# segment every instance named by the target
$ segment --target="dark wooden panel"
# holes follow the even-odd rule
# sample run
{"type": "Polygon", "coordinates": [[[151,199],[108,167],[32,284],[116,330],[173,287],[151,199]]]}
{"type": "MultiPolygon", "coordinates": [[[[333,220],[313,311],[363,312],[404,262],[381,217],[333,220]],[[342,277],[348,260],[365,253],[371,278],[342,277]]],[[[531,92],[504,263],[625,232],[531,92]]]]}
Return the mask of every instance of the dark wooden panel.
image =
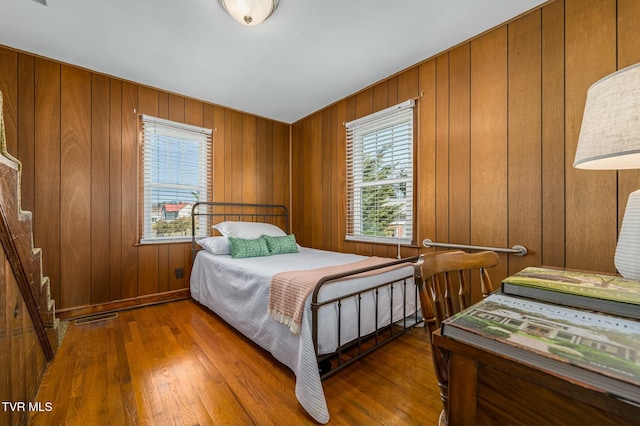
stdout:
{"type": "Polygon", "coordinates": [[[159,292],[159,276],[158,245],[152,245],[144,244],[138,247],[138,290],[137,295],[144,295],[153,294],[159,292]]]}
{"type": "Polygon", "coordinates": [[[128,298],[135,297],[138,293],[138,250],[135,245],[139,243],[140,235],[138,225],[139,218],[137,213],[138,201],[138,136],[138,116],[136,112],[138,108],[138,87],[134,84],[123,82],[122,87],[122,112],[121,133],[122,137],[121,156],[121,170],[122,174],[121,188],[122,264],[122,298],[128,298]]]}
{"type": "Polygon", "coordinates": [[[86,71],[63,65],[61,69],[61,136],[60,159],[61,174],[60,191],[60,227],[61,249],[64,254],[61,258],[61,288],[60,301],[63,306],[77,306],[91,303],[91,269],[87,265],[91,258],[91,98],[91,74],[86,71]]]}
{"type": "Polygon", "coordinates": [[[564,113],[564,43],[564,0],[559,0],[542,9],[542,28],[541,32],[542,52],[541,62],[542,70],[542,202],[542,265],[565,267],[565,188],[564,184],[565,178],[564,113]]]}
{"type": "MultiPolygon", "coordinates": [[[[335,201],[334,189],[332,184],[334,171],[329,167],[321,167],[321,175],[322,199],[323,205],[321,209],[322,237],[322,248],[330,251],[333,244],[333,239],[337,231],[335,228],[336,223],[333,219],[331,205],[335,201]]],[[[328,108],[322,111],[321,123],[321,140],[320,145],[321,153],[321,164],[332,164],[334,160],[334,154],[333,150],[334,144],[330,134],[333,127],[332,118],[332,109],[328,108]]],[[[386,88],[385,86],[384,97],[386,103],[386,88]]]]}
{"type": "Polygon", "coordinates": [[[244,173],[243,174],[242,153],[243,146],[242,143],[242,114],[236,111],[229,111],[228,115],[225,119],[226,130],[225,131],[225,152],[229,161],[225,166],[225,170],[230,172],[225,180],[225,200],[233,202],[243,202],[242,192],[244,173]]]}
{"type": "Polygon", "coordinates": [[[274,123],[273,128],[274,141],[273,164],[273,202],[290,206],[290,166],[290,127],[281,123],[274,123]]]}
{"type": "Polygon", "coordinates": [[[61,257],[56,253],[61,253],[60,236],[60,181],[61,177],[60,160],[60,125],[60,65],[50,61],[36,58],[35,125],[35,156],[34,160],[37,165],[35,177],[35,203],[33,215],[34,223],[34,245],[43,249],[43,273],[50,278],[52,295],[58,307],[61,307],[60,293],[61,295],[60,280],[61,257]]]}
{"type": "Polygon", "coordinates": [[[588,87],[602,77],[616,70],[616,0],[567,0],[565,4],[566,46],[566,88],[565,92],[566,118],[566,225],[566,267],[611,272],[615,271],[613,263],[617,233],[617,216],[616,171],[577,170],[572,167],[574,159],[586,96],[588,87]],[[590,208],[586,206],[598,206],[598,208],[590,208]]]}
{"type": "Polygon", "coordinates": [[[169,290],[175,290],[186,287],[187,282],[185,280],[184,276],[181,278],[177,278],[176,273],[176,269],[183,268],[185,267],[184,257],[185,258],[183,244],[169,244],[168,249],[169,253],[168,266],[168,282],[169,290]]]}
{"type": "Polygon", "coordinates": [[[162,244],[157,246],[157,271],[158,281],[157,285],[158,289],[157,291],[161,293],[164,292],[169,291],[169,273],[170,275],[169,266],[169,244],[162,244]]]}
{"type": "Polygon", "coordinates": [[[7,149],[12,156],[18,157],[18,114],[19,102],[18,98],[19,94],[18,79],[18,53],[14,51],[0,47],[0,90],[3,94],[4,103],[3,110],[7,149]]]}
{"type": "Polygon", "coordinates": [[[269,180],[271,175],[269,171],[272,162],[268,162],[268,158],[272,155],[273,134],[265,119],[259,118],[256,119],[255,128],[256,144],[255,149],[256,163],[255,167],[256,185],[256,202],[260,203],[264,203],[271,198],[269,193],[269,180]]]}
{"type": "Polygon", "coordinates": [[[17,157],[20,161],[22,165],[21,174],[21,209],[33,212],[35,203],[35,113],[35,57],[20,53],[18,56],[18,88],[20,95],[20,101],[18,107],[18,141],[17,157]]]}
{"type": "Polygon", "coordinates": [[[243,178],[242,179],[242,186],[238,188],[241,192],[241,198],[242,202],[251,203],[255,203],[257,199],[257,195],[256,190],[257,186],[256,177],[256,117],[246,116],[242,116],[242,124],[241,137],[239,141],[242,145],[241,157],[243,178]]]}
{"type": "Polygon", "coordinates": [[[110,247],[109,240],[110,234],[108,225],[110,220],[109,202],[110,184],[109,180],[110,176],[110,109],[110,78],[101,75],[93,74],[91,85],[91,221],[91,303],[103,303],[109,301],[110,277],[110,247]]]}
{"type": "MultiPolygon", "coordinates": [[[[507,27],[501,27],[471,42],[471,191],[470,195],[471,219],[471,243],[477,245],[503,247],[507,245],[507,200],[507,155],[508,151],[507,138],[507,27]]],[[[497,276],[504,276],[507,267],[506,256],[501,256],[501,263],[494,269],[497,276]]]]}
{"type": "Polygon", "coordinates": [[[122,83],[112,78],[110,82],[109,117],[109,219],[108,225],[109,233],[110,280],[109,287],[109,300],[117,300],[122,298],[122,184],[122,83]]]}
{"type": "Polygon", "coordinates": [[[322,113],[316,113],[311,116],[310,123],[310,134],[306,146],[309,151],[302,166],[308,171],[307,180],[307,192],[310,196],[305,207],[308,208],[310,223],[308,224],[311,228],[311,245],[314,247],[322,247],[323,241],[323,237],[322,210],[328,205],[323,198],[324,191],[317,187],[322,184],[322,171],[324,167],[322,153],[322,113]],[[318,188],[315,190],[308,190],[312,188],[318,188]]]}
{"type": "Polygon", "coordinates": [[[508,25],[508,162],[507,168],[508,180],[508,237],[507,248],[519,244],[528,248],[528,255],[524,257],[510,256],[507,274],[513,274],[527,266],[541,264],[541,245],[542,207],[541,202],[542,190],[541,93],[541,12],[536,11],[508,25]]]}

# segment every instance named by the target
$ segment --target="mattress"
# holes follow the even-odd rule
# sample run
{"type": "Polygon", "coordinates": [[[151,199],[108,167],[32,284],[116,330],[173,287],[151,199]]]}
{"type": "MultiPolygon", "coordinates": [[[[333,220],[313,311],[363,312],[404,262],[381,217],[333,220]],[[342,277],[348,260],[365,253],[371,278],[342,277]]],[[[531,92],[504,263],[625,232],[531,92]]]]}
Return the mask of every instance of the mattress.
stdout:
{"type": "MultiPolygon", "coordinates": [[[[277,273],[294,270],[306,270],[352,263],[366,258],[362,256],[312,249],[302,247],[299,253],[283,254],[274,256],[233,259],[228,255],[214,255],[204,250],[199,251],[192,269],[190,286],[192,298],[210,309],[247,337],[269,352],[279,361],[290,368],[296,376],[296,397],[305,410],[319,423],[329,422],[329,415],[322,387],[312,338],[311,319],[309,312],[310,298],[306,302],[300,334],[293,334],[287,326],[276,321],[268,315],[269,287],[272,277],[277,273]]],[[[339,345],[353,340],[358,334],[356,302],[353,298],[343,303],[340,314],[342,318],[339,343],[337,328],[337,305],[323,306],[319,312],[319,323],[318,348],[320,353],[333,353],[339,345]]],[[[408,306],[406,312],[402,307],[404,287],[401,283],[394,284],[393,297],[386,291],[380,291],[377,306],[373,292],[368,292],[362,295],[361,314],[364,335],[375,330],[375,311],[378,310],[378,325],[383,326],[390,323],[389,299],[394,298],[393,321],[398,321],[416,310],[413,294],[414,288],[412,281],[406,286],[411,296],[407,298],[408,306]]],[[[327,300],[381,283],[397,280],[412,275],[412,266],[407,266],[370,277],[350,279],[326,285],[320,292],[320,300],[327,300]]]]}

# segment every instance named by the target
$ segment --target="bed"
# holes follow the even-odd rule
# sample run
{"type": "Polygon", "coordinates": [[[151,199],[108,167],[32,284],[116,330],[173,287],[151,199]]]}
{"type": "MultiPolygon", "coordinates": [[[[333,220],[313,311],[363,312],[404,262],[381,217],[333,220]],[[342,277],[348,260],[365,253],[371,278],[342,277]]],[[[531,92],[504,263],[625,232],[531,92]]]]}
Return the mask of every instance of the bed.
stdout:
{"type": "MultiPolygon", "coordinates": [[[[368,258],[364,256],[326,251],[291,245],[292,236],[288,232],[288,213],[285,206],[267,204],[197,203],[192,210],[192,246],[194,259],[190,283],[191,297],[209,309],[291,369],[296,377],[295,395],[302,406],[317,422],[328,423],[329,416],[321,381],[412,328],[422,320],[417,293],[413,280],[413,258],[396,260],[368,258]],[[287,285],[276,280],[290,277],[313,281],[312,288],[302,301],[301,316],[297,322],[279,314],[274,294],[279,286],[287,285]],[[275,240],[287,241],[291,252],[254,256],[232,256],[226,241],[236,244],[238,240],[253,240],[257,233],[273,231],[275,240]],[[197,229],[210,228],[213,224],[223,236],[197,237],[197,229]]],[[[234,254],[239,254],[238,247],[233,244],[234,254]]]]}

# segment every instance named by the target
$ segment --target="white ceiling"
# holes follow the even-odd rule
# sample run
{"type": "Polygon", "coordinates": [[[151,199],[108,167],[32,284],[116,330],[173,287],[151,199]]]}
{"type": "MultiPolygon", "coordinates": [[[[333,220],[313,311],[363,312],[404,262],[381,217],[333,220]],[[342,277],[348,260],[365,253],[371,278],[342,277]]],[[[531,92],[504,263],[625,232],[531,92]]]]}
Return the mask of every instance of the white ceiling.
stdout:
{"type": "Polygon", "coordinates": [[[282,0],[274,15],[262,24],[252,27],[242,26],[227,15],[217,0],[47,0],[48,6],[43,6],[33,0],[0,0],[0,44],[120,78],[287,123],[291,123],[396,73],[538,6],[548,0],[282,0]]]}

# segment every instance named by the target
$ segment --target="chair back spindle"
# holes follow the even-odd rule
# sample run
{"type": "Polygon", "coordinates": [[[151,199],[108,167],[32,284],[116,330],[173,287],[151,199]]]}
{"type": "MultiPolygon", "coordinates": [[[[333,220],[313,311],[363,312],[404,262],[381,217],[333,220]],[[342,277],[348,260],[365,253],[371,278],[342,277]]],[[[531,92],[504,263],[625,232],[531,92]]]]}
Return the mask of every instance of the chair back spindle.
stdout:
{"type": "MultiPolygon", "coordinates": [[[[494,251],[484,251],[473,253],[469,253],[461,251],[442,251],[422,254],[414,265],[414,279],[418,288],[422,312],[426,326],[429,332],[429,341],[432,342],[432,333],[439,328],[443,320],[470,306],[473,302],[472,295],[474,284],[478,283],[480,296],[485,297],[493,291],[493,286],[487,269],[498,265],[499,257],[494,251]],[[453,293],[458,297],[452,297],[453,293]]],[[[440,424],[447,424],[449,367],[446,354],[440,349],[431,345],[431,351],[435,370],[439,385],[444,408],[440,418],[440,424]]]]}

